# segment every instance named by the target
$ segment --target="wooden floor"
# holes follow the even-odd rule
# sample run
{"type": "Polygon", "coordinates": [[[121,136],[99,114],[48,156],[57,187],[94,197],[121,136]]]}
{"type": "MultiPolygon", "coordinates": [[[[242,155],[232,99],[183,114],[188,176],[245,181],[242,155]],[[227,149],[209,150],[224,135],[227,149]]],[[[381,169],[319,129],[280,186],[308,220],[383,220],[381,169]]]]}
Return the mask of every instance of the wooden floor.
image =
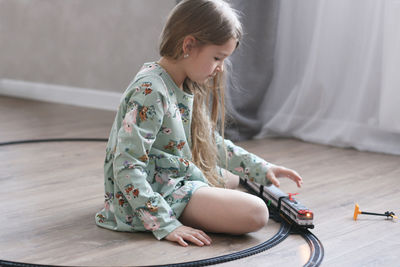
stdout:
{"type": "MultiPolygon", "coordinates": [[[[243,236],[211,235],[214,241],[213,246],[200,248],[193,246],[184,248],[166,241],[157,241],[150,233],[118,233],[97,227],[94,222],[94,214],[103,207],[103,186],[102,167],[106,143],[47,143],[19,145],[0,147],[0,259],[39,264],[87,266],[130,266],[171,263],[208,258],[244,249],[267,240],[279,230],[279,224],[270,221],[268,226],[258,232],[243,236]]],[[[361,210],[376,212],[393,211],[400,215],[400,157],[317,145],[290,139],[266,139],[238,143],[244,148],[272,162],[297,170],[304,178],[304,187],[299,191],[291,182],[283,180],[281,188],[287,192],[299,192],[297,199],[314,211],[316,228],[311,231],[322,241],[325,248],[324,266],[400,266],[400,224],[396,221],[387,220],[383,217],[360,215],[358,222],[352,219],[355,202],[359,203],[361,210]]],[[[64,137],[107,137],[114,117],[113,112],[10,98],[0,96],[0,142],[25,139],[64,137]]],[[[292,234],[284,242],[263,253],[221,265],[231,266],[301,266],[308,260],[309,252],[308,244],[298,236],[292,234]]]]}

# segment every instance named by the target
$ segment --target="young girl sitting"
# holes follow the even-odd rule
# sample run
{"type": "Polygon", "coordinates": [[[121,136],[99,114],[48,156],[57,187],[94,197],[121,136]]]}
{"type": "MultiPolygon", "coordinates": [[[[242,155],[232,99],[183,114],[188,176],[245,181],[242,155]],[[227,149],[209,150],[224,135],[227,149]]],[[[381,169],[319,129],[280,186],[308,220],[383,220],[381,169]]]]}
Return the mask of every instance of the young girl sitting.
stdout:
{"type": "Polygon", "coordinates": [[[211,238],[204,232],[240,234],[256,231],[265,226],[268,220],[268,209],[260,198],[234,189],[238,186],[239,176],[263,184],[272,183],[279,187],[278,177],[288,177],[301,186],[302,179],[295,171],[271,164],[224,139],[224,111],[223,107],[224,91],[224,61],[238,47],[242,34],[241,25],[235,12],[229,5],[221,0],[188,0],[180,2],[172,11],[161,35],[160,53],[161,57],[158,62],[145,63],[124,93],[107,144],[104,168],[105,182],[105,208],[96,214],[96,222],[98,226],[117,231],[151,231],[157,239],[166,239],[187,247],[188,241],[199,246],[211,244],[211,238]]]}

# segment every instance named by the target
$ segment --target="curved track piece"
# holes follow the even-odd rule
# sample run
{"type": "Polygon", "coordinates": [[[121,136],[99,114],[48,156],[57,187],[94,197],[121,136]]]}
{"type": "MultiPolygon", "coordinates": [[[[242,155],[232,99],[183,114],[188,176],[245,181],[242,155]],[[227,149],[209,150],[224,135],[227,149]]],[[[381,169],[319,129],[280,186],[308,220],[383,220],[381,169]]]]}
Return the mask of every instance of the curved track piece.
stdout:
{"type": "MultiPolygon", "coordinates": [[[[217,264],[232,261],[239,259],[257,254],[267,250],[273,247],[281,242],[288,237],[291,231],[290,225],[286,223],[282,223],[280,228],[278,232],[274,236],[268,240],[260,244],[250,248],[240,251],[233,253],[215,257],[211,258],[188,262],[178,263],[174,264],[158,265],[150,265],[147,267],[156,266],[171,266],[178,267],[201,266],[205,266],[217,264]]],[[[25,267],[48,267],[54,265],[42,265],[25,263],[0,260],[0,266],[25,267]]]]}
{"type": "MultiPolygon", "coordinates": [[[[277,234],[268,240],[258,245],[244,250],[229,254],[207,259],[173,264],[161,265],[152,265],[155,266],[204,266],[227,262],[250,256],[268,250],[281,242],[289,236],[290,234],[295,232],[303,236],[303,237],[309,244],[311,251],[310,260],[303,266],[319,266],[322,261],[324,253],[324,249],[321,242],[319,241],[317,237],[307,230],[292,231],[292,226],[285,221],[278,218],[277,214],[271,214],[273,219],[281,222],[281,226],[277,234]]],[[[105,138],[54,138],[52,139],[43,139],[23,140],[17,141],[1,142],[0,146],[34,143],[55,142],[106,142],[109,140],[105,138]]],[[[52,265],[44,265],[0,260],[0,266],[27,267],[33,267],[54,266],[52,265]]]]}
{"type": "MultiPolygon", "coordinates": [[[[309,245],[310,249],[310,257],[308,261],[304,266],[309,267],[315,266],[319,266],[323,260],[324,254],[324,249],[321,241],[313,234],[308,230],[304,228],[301,228],[297,226],[293,226],[291,234],[298,234],[302,236],[306,240],[309,245]]],[[[260,189],[261,191],[255,190],[259,187],[250,186],[248,182],[240,178],[240,183],[250,192],[258,196],[263,199],[267,205],[268,200],[263,197],[262,192],[262,186],[260,189]]],[[[270,211],[270,217],[277,222],[281,222],[283,224],[290,224],[280,214],[279,209],[277,210],[272,208],[270,211]]]]}
{"type": "Polygon", "coordinates": [[[47,265],[33,264],[18,262],[8,261],[0,260],[0,266],[15,267],[48,267],[52,265],[47,265]]]}
{"type": "Polygon", "coordinates": [[[312,233],[308,230],[306,230],[301,233],[302,237],[306,240],[309,245],[311,251],[310,253],[310,257],[308,261],[303,267],[319,266],[322,262],[324,255],[324,248],[320,240],[312,233]]]}
{"type": "Polygon", "coordinates": [[[280,228],[277,234],[268,240],[260,244],[250,248],[240,251],[233,253],[215,257],[211,258],[188,262],[178,263],[174,264],[158,265],[153,266],[172,266],[176,267],[203,266],[213,265],[236,260],[239,259],[257,254],[267,250],[273,247],[281,242],[289,236],[291,228],[289,224],[283,223],[280,228]]]}
{"type": "MultiPolygon", "coordinates": [[[[200,266],[204,266],[211,265],[237,260],[242,258],[251,256],[269,249],[275,246],[284,240],[289,236],[291,228],[289,224],[283,222],[278,232],[273,237],[266,241],[260,244],[250,248],[229,254],[207,259],[179,263],[160,265],[150,265],[147,267],[154,266],[170,266],[179,267],[200,266]]],[[[25,267],[49,267],[55,265],[42,265],[26,263],[18,262],[6,261],[0,260],[0,266],[25,267]]]]}

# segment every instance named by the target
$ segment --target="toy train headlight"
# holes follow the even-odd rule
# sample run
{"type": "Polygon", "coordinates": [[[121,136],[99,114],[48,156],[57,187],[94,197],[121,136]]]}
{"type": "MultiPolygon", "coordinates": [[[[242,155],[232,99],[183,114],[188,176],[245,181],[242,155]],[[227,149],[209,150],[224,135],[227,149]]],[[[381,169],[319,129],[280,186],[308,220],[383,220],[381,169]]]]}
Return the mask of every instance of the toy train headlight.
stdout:
{"type": "Polygon", "coordinates": [[[300,210],[298,211],[299,215],[299,218],[303,219],[312,220],[313,218],[313,212],[312,212],[308,210],[300,210]]]}

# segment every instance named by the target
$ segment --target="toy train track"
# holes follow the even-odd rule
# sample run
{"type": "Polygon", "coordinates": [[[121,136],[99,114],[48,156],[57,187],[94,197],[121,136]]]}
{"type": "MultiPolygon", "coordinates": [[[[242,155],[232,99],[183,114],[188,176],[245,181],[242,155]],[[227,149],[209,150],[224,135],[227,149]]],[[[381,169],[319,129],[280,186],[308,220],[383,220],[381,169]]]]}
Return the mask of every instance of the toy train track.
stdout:
{"type": "Polygon", "coordinates": [[[307,229],[310,228],[314,228],[313,221],[313,213],[299,202],[290,196],[284,193],[278,188],[273,185],[265,186],[254,183],[244,179],[240,179],[241,185],[245,187],[249,192],[262,198],[269,208],[270,214],[270,218],[274,219],[275,221],[290,225],[292,234],[299,234],[306,240],[310,248],[310,258],[304,266],[310,267],[313,266],[319,266],[323,260],[324,254],[324,249],[320,240],[307,229]]]}
{"type": "MultiPolygon", "coordinates": [[[[279,231],[270,239],[256,246],[240,251],[233,253],[212,258],[180,263],[163,265],[158,266],[204,266],[227,262],[250,256],[267,250],[275,246],[284,240],[291,234],[299,234],[306,240],[310,247],[310,257],[308,261],[304,266],[310,267],[320,265],[323,259],[324,253],[324,249],[322,244],[318,238],[309,231],[308,228],[313,228],[313,213],[300,203],[281,191],[277,188],[273,186],[262,186],[241,178],[240,183],[251,193],[257,195],[264,200],[270,211],[270,217],[281,224],[279,231]]],[[[44,139],[22,140],[6,142],[0,143],[0,146],[16,145],[21,144],[52,142],[108,142],[107,138],[55,138],[53,139],[44,139]]],[[[0,266],[26,267],[49,266],[54,265],[43,265],[1,260],[0,258],[0,266]]]]}

